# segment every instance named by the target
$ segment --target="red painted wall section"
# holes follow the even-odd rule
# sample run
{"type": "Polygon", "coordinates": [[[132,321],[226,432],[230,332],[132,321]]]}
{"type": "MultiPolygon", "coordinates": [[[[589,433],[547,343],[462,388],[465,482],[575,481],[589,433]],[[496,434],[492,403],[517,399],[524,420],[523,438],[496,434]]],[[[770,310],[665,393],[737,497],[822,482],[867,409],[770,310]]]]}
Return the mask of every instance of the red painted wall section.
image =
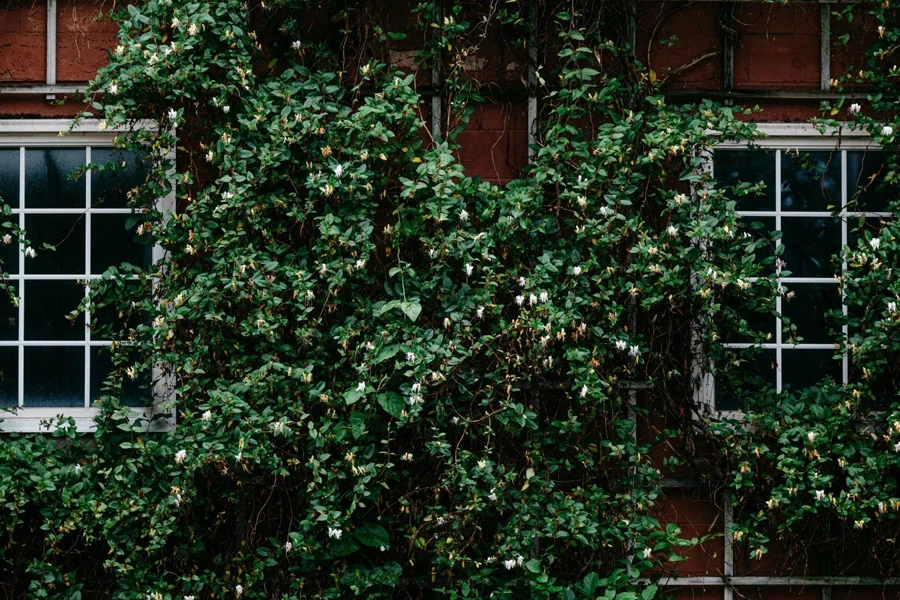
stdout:
{"type": "Polygon", "coordinates": [[[524,100],[493,104],[484,104],[476,107],[471,117],[468,127],[459,136],[458,140],[461,146],[456,155],[466,168],[466,174],[470,176],[479,176],[485,180],[500,184],[507,183],[518,176],[518,172],[527,162],[527,129],[526,104],[524,100]]]}
{"type": "Polygon", "coordinates": [[[722,39],[719,23],[719,7],[717,3],[665,2],[640,4],[636,18],[636,57],[642,63],[651,67],[659,81],[667,80],[670,89],[698,89],[715,90],[723,88],[721,59],[722,39]]]}
{"type": "Polygon", "coordinates": [[[8,85],[18,83],[43,82],[46,76],[46,39],[47,13],[45,3],[21,0],[17,0],[0,5],[0,85],[8,85]]]}
{"type": "Polygon", "coordinates": [[[820,66],[821,46],[820,13],[818,5],[736,5],[734,13],[736,28],[736,44],[734,56],[734,85],[736,89],[798,90],[820,90],[820,66]]]}
{"type": "Polygon", "coordinates": [[[97,2],[86,2],[82,0],[59,0],[58,8],[57,59],[57,83],[85,82],[93,78],[97,70],[107,63],[108,51],[114,48],[117,43],[117,34],[118,28],[114,21],[101,17],[113,7],[113,1],[97,2]]]}

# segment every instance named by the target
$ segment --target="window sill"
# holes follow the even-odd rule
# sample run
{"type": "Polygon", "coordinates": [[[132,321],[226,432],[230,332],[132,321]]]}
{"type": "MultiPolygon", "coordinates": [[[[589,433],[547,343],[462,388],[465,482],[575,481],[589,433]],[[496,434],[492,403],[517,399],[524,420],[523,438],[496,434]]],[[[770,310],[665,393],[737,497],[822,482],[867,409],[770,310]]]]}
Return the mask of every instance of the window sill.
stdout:
{"type": "MultiPolygon", "coordinates": [[[[59,417],[68,417],[74,419],[76,430],[80,433],[90,433],[96,430],[95,418],[101,413],[99,408],[19,408],[0,411],[0,433],[51,433],[56,427],[53,423],[59,417]]],[[[132,408],[133,414],[128,420],[133,424],[140,424],[144,431],[148,433],[164,433],[174,430],[175,419],[173,414],[162,411],[161,407],[148,407],[144,408],[132,408]],[[149,419],[155,416],[154,421],[149,419]]]]}

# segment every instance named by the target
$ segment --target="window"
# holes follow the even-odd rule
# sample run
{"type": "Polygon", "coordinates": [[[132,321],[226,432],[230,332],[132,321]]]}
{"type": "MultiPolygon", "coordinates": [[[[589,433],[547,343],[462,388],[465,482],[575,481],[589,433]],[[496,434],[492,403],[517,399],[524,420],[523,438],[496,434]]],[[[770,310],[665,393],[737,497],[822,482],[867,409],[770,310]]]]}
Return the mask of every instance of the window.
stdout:
{"type": "MultiPolygon", "coordinates": [[[[857,247],[857,230],[862,226],[877,235],[881,223],[891,217],[874,181],[881,167],[881,154],[862,132],[844,132],[842,136],[822,135],[808,125],[761,125],[769,137],[758,142],[752,149],[748,144],[724,144],[716,148],[710,165],[717,181],[724,185],[764,183],[763,193],[736,197],[737,211],[751,228],[770,238],[774,231],[782,232],[775,244],[784,248],[772,266],[783,292],[774,299],[775,316],[762,313],[742,314],[752,329],[760,334],[761,344],[736,338],[725,339],[723,347],[737,352],[760,348],[745,365],[752,382],[773,387],[776,391],[799,390],[829,377],[838,383],[848,383],[852,375],[847,356],[835,358],[837,343],[848,334],[847,326],[837,327],[828,312],[845,312],[836,277],[847,268],[838,261],[843,246],[857,247]]],[[[701,400],[720,412],[738,411],[738,400],[725,382],[707,376],[700,387],[701,400]]]]}
{"type": "MultiPolygon", "coordinates": [[[[18,300],[17,306],[4,296],[0,300],[0,405],[3,431],[42,431],[41,421],[63,414],[74,417],[79,430],[92,429],[96,409],[91,406],[101,395],[103,383],[112,369],[109,340],[97,339],[88,325],[104,317],[83,310],[75,319],[67,318],[89,291],[90,282],[99,278],[108,267],[126,262],[146,268],[161,257],[159,249],[138,242],[127,226],[133,212],[127,205],[127,192],[142,180],[138,156],[112,147],[114,133],[100,132],[95,121],[83,124],[74,132],[60,138],[59,132],[68,128],[71,122],[58,120],[0,121],[0,195],[9,207],[8,221],[24,230],[26,238],[34,245],[34,255],[24,253],[14,237],[0,246],[1,265],[18,300]],[[114,172],[89,170],[76,179],[69,175],[89,164],[105,164],[112,161],[125,167],[114,172]],[[41,247],[45,243],[55,246],[55,251],[41,247]]],[[[124,388],[121,400],[146,419],[154,412],[154,398],[149,383],[124,388]]],[[[167,424],[154,422],[154,430],[167,424]]]]}

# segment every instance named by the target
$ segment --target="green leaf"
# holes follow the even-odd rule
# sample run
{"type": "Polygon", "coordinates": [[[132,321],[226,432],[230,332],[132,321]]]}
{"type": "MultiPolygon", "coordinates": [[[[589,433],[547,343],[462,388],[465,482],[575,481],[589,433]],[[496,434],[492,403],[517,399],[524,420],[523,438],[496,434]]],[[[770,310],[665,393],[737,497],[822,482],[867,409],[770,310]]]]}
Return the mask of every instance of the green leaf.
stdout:
{"type": "Polygon", "coordinates": [[[370,523],[357,528],[355,532],[355,536],[359,542],[367,546],[382,549],[380,548],[388,549],[390,546],[389,536],[386,530],[381,525],[370,523]]]}
{"type": "Polygon", "coordinates": [[[402,412],[405,408],[406,404],[402,396],[394,392],[385,392],[377,396],[377,402],[387,413],[396,418],[401,418],[402,412]]]}
{"type": "Polygon", "coordinates": [[[658,589],[658,585],[650,585],[642,591],[641,596],[642,600],[651,600],[656,597],[658,589]]]}
{"type": "Polygon", "coordinates": [[[414,323],[421,312],[422,308],[420,303],[415,301],[404,301],[400,303],[400,307],[403,312],[410,320],[414,323]]]}
{"type": "Polygon", "coordinates": [[[539,561],[535,559],[531,559],[525,563],[525,567],[532,573],[541,573],[541,567],[539,561]]]}

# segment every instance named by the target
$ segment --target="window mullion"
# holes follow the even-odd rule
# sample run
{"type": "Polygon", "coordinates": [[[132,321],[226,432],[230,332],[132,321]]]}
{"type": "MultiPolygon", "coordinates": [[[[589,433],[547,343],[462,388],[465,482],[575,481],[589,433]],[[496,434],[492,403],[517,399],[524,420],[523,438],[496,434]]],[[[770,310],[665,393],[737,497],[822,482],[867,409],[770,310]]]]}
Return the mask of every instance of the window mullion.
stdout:
{"type": "MultiPolygon", "coordinates": [[[[85,261],[84,274],[91,275],[91,228],[92,224],[91,205],[91,180],[92,170],[88,168],[85,174],[85,209],[85,261]]],[[[90,364],[91,356],[91,348],[90,309],[85,309],[85,328],[84,337],[85,341],[84,354],[84,408],[90,408],[91,404],[90,392],[91,388],[90,378],[91,374],[90,364]]],[[[91,146],[86,146],[85,164],[91,165],[91,146]]],[[[85,280],[85,297],[89,299],[90,291],[87,280],[85,280]]]]}
{"type": "MultiPolygon", "coordinates": [[[[848,243],[848,202],[847,193],[848,189],[847,180],[847,150],[841,151],[841,195],[842,199],[841,210],[841,243],[842,253],[844,248],[848,243]]],[[[846,320],[848,313],[847,306],[845,302],[845,290],[843,281],[843,277],[848,269],[846,260],[842,260],[842,268],[841,270],[842,282],[840,289],[841,293],[841,306],[843,314],[846,320]]],[[[842,376],[844,385],[849,384],[849,359],[848,354],[845,350],[842,357],[842,376]]],[[[848,325],[845,323],[842,327],[842,333],[846,342],[849,332],[848,325]]],[[[830,9],[827,5],[825,8],[830,9]]]]}
{"type": "MultiPolygon", "coordinates": [[[[782,300],[781,287],[782,281],[779,274],[777,281],[776,306],[776,312],[777,314],[776,323],[776,390],[779,394],[782,390],[783,381],[782,364],[783,364],[782,357],[783,350],[782,345],[782,300]]],[[[775,155],[776,164],[775,167],[775,199],[776,203],[775,222],[776,231],[782,231],[782,218],[781,214],[782,208],[781,202],[782,188],[781,158],[782,150],[776,150],[775,155]]],[[[782,240],[779,238],[776,242],[776,248],[782,245],[782,240]]]]}
{"type": "MultiPolygon", "coordinates": [[[[19,302],[18,307],[18,343],[17,382],[18,386],[17,395],[17,403],[19,407],[24,407],[24,344],[25,300],[25,290],[26,284],[24,280],[20,280],[18,287],[19,302]]],[[[25,147],[20,147],[19,190],[19,206],[21,210],[18,216],[18,223],[20,232],[24,231],[25,223],[25,210],[26,205],[25,190],[25,147]]],[[[25,275],[25,257],[21,241],[16,244],[18,251],[18,274],[25,275]]]]}

